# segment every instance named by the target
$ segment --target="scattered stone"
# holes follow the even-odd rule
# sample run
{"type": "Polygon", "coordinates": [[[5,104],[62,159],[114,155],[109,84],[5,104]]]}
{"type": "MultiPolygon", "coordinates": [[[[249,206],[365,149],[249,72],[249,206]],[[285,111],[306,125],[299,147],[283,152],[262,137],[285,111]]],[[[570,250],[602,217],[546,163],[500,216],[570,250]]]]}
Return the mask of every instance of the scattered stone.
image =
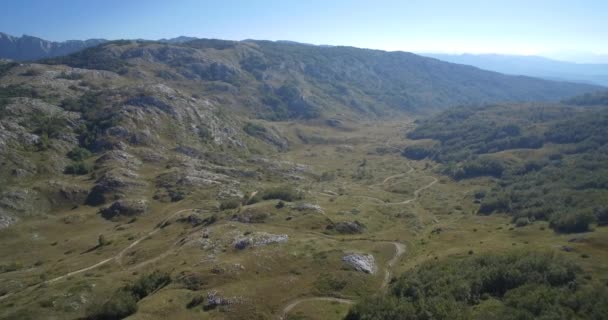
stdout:
{"type": "Polygon", "coordinates": [[[376,270],[375,260],[372,254],[350,254],[343,257],[342,261],[351,266],[355,268],[355,270],[364,272],[370,274],[375,274],[376,270]]]}
{"type": "Polygon", "coordinates": [[[245,237],[241,237],[237,238],[234,242],[234,247],[239,250],[245,249],[250,246],[255,247],[260,247],[272,244],[288,242],[289,236],[286,234],[272,234],[264,232],[256,232],[245,237]]]}
{"type": "Polygon", "coordinates": [[[248,209],[238,214],[233,215],[232,218],[233,221],[237,221],[243,223],[264,223],[265,221],[269,216],[269,214],[265,212],[260,211],[251,209],[248,209]]]}
{"type": "Polygon", "coordinates": [[[111,219],[118,216],[131,216],[129,217],[140,215],[146,213],[148,208],[148,204],[146,200],[120,200],[115,202],[110,206],[106,208],[100,210],[101,215],[106,219],[111,219]]]}
{"type": "Polygon", "coordinates": [[[438,227],[434,228],[431,232],[431,234],[439,234],[444,230],[440,227],[438,227]]]}
{"type": "Polygon", "coordinates": [[[566,252],[571,252],[575,251],[575,248],[568,246],[562,246],[561,249],[562,250],[566,252]]]}
{"type": "Polygon", "coordinates": [[[343,123],[341,120],[333,118],[329,118],[331,119],[327,119],[325,122],[328,126],[336,128],[341,128],[343,127],[343,123]]]}
{"type": "Polygon", "coordinates": [[[207,293],[207,296],[206,301],[203,307],[206,310],[210,310],[215,308],[219,306],[227,305],[232,303],[230,299],[227,299],[218,294],[218,292],[214,290],[207,293]]]}
{"type": "Polygon", "coordinates": [[[354,220],[356,221],[346,221],[338,222],[332,225],[328,225],[326,229],[333,229],[337,232],[341,234],[355,234],[362,233],[365,229],[365,225],[364,225],[358,221],[354,220]]]}
{"type": "Polygon", "coordinates": [[[319,205],[318,204],[306,203],[299,203],[291,206],[293,210],[294,209],[300,211],[312,211],[322,213],[324,212],[323,208],[319,205]]]}
{"type": "Polygon", "coordinates": [[[245,249],[251,245],[251,239],[249,238],[243,238],[238,240],[237,240],[234,245],[235,249],[241,250],[245,249]]]}

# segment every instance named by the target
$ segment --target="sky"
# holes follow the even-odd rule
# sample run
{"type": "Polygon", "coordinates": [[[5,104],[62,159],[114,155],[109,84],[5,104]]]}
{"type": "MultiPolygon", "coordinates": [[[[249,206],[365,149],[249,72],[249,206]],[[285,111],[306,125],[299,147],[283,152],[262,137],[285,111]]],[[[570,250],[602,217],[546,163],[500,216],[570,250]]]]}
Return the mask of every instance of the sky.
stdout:
{"type": "Polygon", "coordinates": [[[608,60],[608,0],[485,0],[367,0],[218,0],[214,1],[194,0],[1,0],[0,31],[17,36],[26,34],[56,41],[93,38],[120,39],[155,39],[176,37],[181,35],[234,40],[252,39],[287,40],[316,44],[343,45],[395,51],[450,53],[489,53],[541,55],[581,62],[599,62],[592,59],[608,60]]]}

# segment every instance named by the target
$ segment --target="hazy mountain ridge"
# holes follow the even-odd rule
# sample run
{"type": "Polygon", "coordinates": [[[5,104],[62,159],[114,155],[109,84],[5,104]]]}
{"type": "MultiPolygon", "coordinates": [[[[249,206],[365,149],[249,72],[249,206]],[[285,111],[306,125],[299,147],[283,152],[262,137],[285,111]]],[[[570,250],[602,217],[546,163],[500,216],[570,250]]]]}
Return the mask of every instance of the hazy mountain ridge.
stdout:
{"type": "Polygon", "coordinates": [[[448,63],[404,52],[389,52],[348,47],[324,47],[293,43],[265,41],[228,41],[212,39],[200,39],[189,42],[171,44],[155,42],[128,42],[112,43],[69,56],[47,61],[54,64],[66,64],[76,67],[128,72],[129,66],[144,66],[151,71],[148,76],[175,81],[200,81],[241,88],[234,97],[240,99],[246,87],[250,95],[241,104],[268,118],[284,118],[287,113],[300,117],[306,108],[307,117],[321,110],[332,110],[336,112],[355,111],[360,113],[383,114],[392,110],[425,110],[462,104],[510,101],[554,101],[591,91],[600,90],[597,86],[549,81],[525,77],[515,77],[482,70],[472,67],[448,63]],[[103,60],[107,62],[105,66],[98,63],[103,60]]]}
{"type": "Polygon", "coordinates": [[[65,55],[109,41],[104,39],[72,40],[61,42],[55,42],[46,40],[36,37],[25,35],[20,37],[16,37],[0,32],[0,57],[18,61],[25,61],[65,55]]]}
{"type": "Polygon", "coordinates": [[[561,81],[569,81],[589,83],[594,83],[599,85],[608,86],[608,64],[586,64],[555,60],[538,56],[530,56],[491,54],[449,54],[421,53],[421,55],[431,57],[448,62],[456,63],[474,66],[482,69],[494,71],[506,74],[519,75],[523,75],[561,81]]]}

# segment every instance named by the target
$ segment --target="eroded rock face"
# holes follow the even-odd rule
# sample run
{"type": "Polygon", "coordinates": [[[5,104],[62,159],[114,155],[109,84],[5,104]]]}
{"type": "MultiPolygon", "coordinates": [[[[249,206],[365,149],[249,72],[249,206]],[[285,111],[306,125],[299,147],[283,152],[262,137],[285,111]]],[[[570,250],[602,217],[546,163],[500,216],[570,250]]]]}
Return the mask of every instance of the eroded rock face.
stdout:
{"type": "Polygon", "coordinates": [[[251,208],[237,214],[233,215],[232,219],[233,221],[237,221],[243,223],[264,223],[265,221],[269,216],[270,215],[266,212],[253,209],[252,210],[251,208]]]}
{"type": "Polygon", "coordinates": [[[375,262],[373,255],[369,254],[350,254],[343,257],[342,261],[350,266],[352,266],[355,270],[360,271],[371,274],[375,274],[377,268],[375,262]]]}
{"type": "Polygon", "coordinates": [[[140,215],[147,213],[148,207],[148,202],[145,200],[118,200],[108,207],[100,210],[101,215],[106,219],[112,219],[119,216],[128,216],[130,217],[140,215]]]}
{"type": "Polygon", "coordinates": [[[138,175],[134,172],[125,168],[115,168],[105,172],[96,182],[96,185],[92,188],[85,202],[90,205],[99,205],[104,203],[113,196],[118,198],[123,196],[125,194],[134,192],[137,189],[146,185],[146,183],[140,180],[138,175]]]}
{"type": "Polygon", "coordinates": [[[286,234],[272,234],[264,232],[256,232],[248,236],[237,238],[234,243],[234,247],[239,250],[245,249],[250,246],[255,247],[259,247],[274,244],[287,242],[290,237],[286,234]]]}
{"type": "Polygon", "coordinates": [[[327,227],[327,229],[333,229],[337,232],[343,234],[356,234],[361,233],[365,230],[365,226],[361,223],[358,221],[341,221],[343,222],[338,222],[334,224],[327,227]]]}
{"type": "Polygon", "coordinates": [[[318,204],[306,203],[299,203],[294,205],[293,204],[292,208],[298,211],[310,211],[322,213],[324,212],[323,208],[319,205],[318,204]]]}

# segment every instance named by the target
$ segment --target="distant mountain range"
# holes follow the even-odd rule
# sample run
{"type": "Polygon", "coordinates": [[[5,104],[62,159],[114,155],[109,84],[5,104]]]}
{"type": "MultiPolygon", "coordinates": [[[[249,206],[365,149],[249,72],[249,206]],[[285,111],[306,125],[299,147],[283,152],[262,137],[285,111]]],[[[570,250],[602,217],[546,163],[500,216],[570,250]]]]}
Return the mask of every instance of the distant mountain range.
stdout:
{"type": "Polygon", "coordinates": [[[608,64],[583,64],[549,59],[544,57],[536,56],[505,55],[497,54],[445,54],[421,53],[421,55],[438,59],[443,61],[474,66],[483,69],[513,75],[522,75],[542,78],[552,80],[570,81],[596,84],[608,86],[608,64]]]}
{"type": "Polygon", "coordinates": [[[36,37],[25,35],[20,37],[16,37],[0,32],[0,58],[8,59],[18,61],[34,60],[65,55],[90,47],[98,45],[108,41],[104,39],[72,40],[61,42],[55,42],[46,40],[36,37]]]}
{"type": "MultiPolygon", "coordinates": [[[[98,45],[110,41],[105,39],[71,40],[61,42],[57,42],[45,40],[37,37],[26,35],[19,37],[12,36],[5,33],[0,32],[0,59],[8,59],[16,61],[29,61],[56,57],[70,54],[80,50],[98,45]]],[[[175,38],[158,40],[159,42],[174,43],[181,43],[198,39],[193,37],[180,36],[175,38]]]]}
{"type": "MultiPolygon", "coordinates": [[[[486,70],[512,75],[523,75],[551,80],[577,82],[608,86],[608,64],[583,64],[554,60],[537,56],[526,56],[491,54],[464,54],[460,55],[423,53],[421,55],[434,58],[448,62],[473,66],[486,70]]],[[[8,59],[16,61],[30,61],[67,55],[84,49],[108,42],[110,40],[102,39],[72,40],[61,42],[48,41],[37,37],[26,35],[16,37],[0,32],[0,59],[8,59]]],[[[181,36],[174,38],[156,40],[160,42],[175,44],[188,42],[198,39],[194,37],[181,36]]],[[[293,44],[299,43],[291,41],[278,41],[278,43],[293,44]]]]}

